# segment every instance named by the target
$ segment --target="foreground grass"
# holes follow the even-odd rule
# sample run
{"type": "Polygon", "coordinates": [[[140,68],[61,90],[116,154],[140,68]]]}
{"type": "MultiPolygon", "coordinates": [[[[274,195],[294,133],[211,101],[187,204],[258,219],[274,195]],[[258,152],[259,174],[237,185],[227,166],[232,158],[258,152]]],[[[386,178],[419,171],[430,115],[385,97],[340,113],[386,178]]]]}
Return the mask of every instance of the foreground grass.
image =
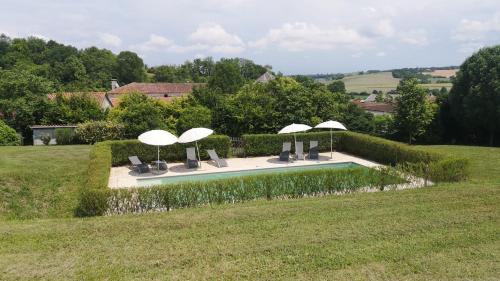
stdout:
{"type": "Polygon", "coordinates": [[[90,146],[58,146],[0,147],[0,219],[16,219],[62,217],[70,217],[76,205],[77,191],[83,185],[88,163],[88,157],[90,146]]]}
{"type": "Polygon", "coordinates": [[[81,219],[74,218],[0,222],[0,280],[39,279],[57,280],[78,279],[93,280],[167,279],[187,280],[252,279],[313,280],[338,279],[403,280],[497,280],[500,275],[500,214],[499,207],[500,149],[440,146],[427,148],[458,154],[470,155],[473,164],[471,181],[413,190],[357,194],[282,201],[257,201],[241,204],[178,210],[174,212],[81,219]]]}

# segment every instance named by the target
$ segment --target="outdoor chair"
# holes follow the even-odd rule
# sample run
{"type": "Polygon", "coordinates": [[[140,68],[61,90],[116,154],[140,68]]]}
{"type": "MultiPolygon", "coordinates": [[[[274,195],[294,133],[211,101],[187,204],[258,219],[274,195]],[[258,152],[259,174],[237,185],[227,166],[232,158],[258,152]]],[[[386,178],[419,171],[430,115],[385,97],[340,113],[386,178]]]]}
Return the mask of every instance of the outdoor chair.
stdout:
{"type": "Polygon", "coordinates": [[[186,148],[187,158],[186,164],[187,168],[195,168],[199,167],[199,163],[197,158],[196,155],[196,149],[193,147],[188,147],[190,148],[186,148]]]}
{"type": "Polygon", "coordinates": [[[303,149],[303,142],[296,142],[295,149],[295,156],[297,160],[305,160],[305,157],[303,149]]]}
{"type": "Polygon", "coordinates": [[[219,157],[215,150],[211,149],[213,150],[207,150],[207,152],[209,155],[211,160],[215,162],[217,164],[218,168],[223,167],[227,167],[228,165],[225,159],[219,157]]]}
{"type": "Polygon", "coordinates": [[[310,141],[310,145],[308,157],[310,159],[319,159],[319,152],[318,141],[310,141]]]}
{"type": "Polygon", "coordinates": [[[291,142],[284,142],[283,145],[282,152],[280,153],[279,160],[282,161],[289,161],[289,159],[291,148],[291,142]]]}
{"type": "Polygon", "coordinates": [[[142,173],[146,173],[150,172],[149,166],[146,164],[142,163],[138,157],[136,156],[129,156],[128,158],[132,165],[132,169],[140,174],[142,173]]]}

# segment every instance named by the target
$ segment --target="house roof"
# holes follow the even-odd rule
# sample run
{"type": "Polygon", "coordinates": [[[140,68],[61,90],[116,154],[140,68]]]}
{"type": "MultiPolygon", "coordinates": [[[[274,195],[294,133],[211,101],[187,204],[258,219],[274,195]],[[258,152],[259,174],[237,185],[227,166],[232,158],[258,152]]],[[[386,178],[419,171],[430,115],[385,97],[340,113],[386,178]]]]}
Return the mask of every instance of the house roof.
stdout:
{"type": "Polygon", "coordinates": [[[127,93],[138,92],[146,94],[163,94],[176,93],[187,94],[192,92],[194,87],[203,86],[205,83],[142,83],[134,82],[114,89],[109,92],[111,94],[122,94],[127,93]]]}
{"type": "Polygon", "coordinates": [[[52,93],[47,95],[48,100],[54,100],[58,94],[61,95],[66,98],[77,95],[88,95],[95,100],[100,104],[102,104],[104,100],[108,99],[106,98],[106,92],[63,92],[61,93],[52,93]]]}
{"type": "Polygon", "coordinates": [[[372,111],[388,113],[392,113],[394,110],[394,106],[392,103],[374,102],[362,102],[358,100],[354,100],[353,103],[364,109],[368,111],[372,111]]]}
{"type": "Polygon", "coordinates": [[[78,126],[76,125],[30,125],[32,126],[28,126],[32,129],[43,129],[60,128],[75,128],[78,126]]]}
{"type": "Polygon", "coordinates": [[[260,77],[256,79],[256,81],[262,83],[266,83],[276,78],[275,77],[275,76],[268,71],[265,72],[265,73],[260,76],[260,77]]]}

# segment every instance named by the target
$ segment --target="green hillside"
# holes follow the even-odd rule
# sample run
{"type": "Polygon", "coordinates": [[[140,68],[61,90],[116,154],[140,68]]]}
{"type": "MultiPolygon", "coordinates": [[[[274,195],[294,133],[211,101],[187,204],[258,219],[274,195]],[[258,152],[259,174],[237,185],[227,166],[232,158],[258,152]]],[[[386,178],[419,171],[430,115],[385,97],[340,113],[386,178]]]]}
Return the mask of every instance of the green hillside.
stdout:
{"type": "MultiPolygon", "coordinates": [[[[171,212],[78,219],[66,218],[0,221],[0,280],[31,280],[35,279],[56,280],[137,280],[141,279],[192,280],[236,279],[311,280],[325,279],[416,280],[495,280],[500,274],[499,261],[500,241],[498,234],[500,189],[500,148],[448,146],[429,146],[428,149],[469,157],[472,161],[472,175],[470,181],[413,190],[355,194],[280,201],[261,200],[240,204],[184,209],[171,212]]],[[[54,175],[52,184],[44,184],[43,190],[55,185],[62,194],[71,194],[77,183],[70,179],[85,169],[81,166],[88,160],[87,147],[64,146],[49,153],[52,147],[34,148],[30,147],[0,148],[0,172],[12,165],[17,166],[2,174],[3,182],[15,183],[2,188],[25,190],[25,194],[40,192],[37,177],[44,183],[45,176],[35,171],[44,161],[58,159],[44,170],[54,175]],[[72,157],[56,156],[64,150],[72,157]],[[17,163],[24,163],[20,169],[17,163]]],[[[61,214],[44,212],[41,204],[36,204],[42,217],[66,216],[66,208],[61,208],[61,214]]]]}

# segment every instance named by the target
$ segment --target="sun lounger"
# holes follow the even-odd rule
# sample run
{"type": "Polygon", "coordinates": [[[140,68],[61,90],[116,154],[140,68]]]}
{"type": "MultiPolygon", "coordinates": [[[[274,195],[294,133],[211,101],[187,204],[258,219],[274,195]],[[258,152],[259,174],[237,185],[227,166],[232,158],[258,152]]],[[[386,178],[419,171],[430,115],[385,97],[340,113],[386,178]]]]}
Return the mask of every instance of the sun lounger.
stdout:
{"type": "Polygon", "coordinates": [[[146,164],[142,163],[138,157],[136,156],[129,156],[128,158],[132,165],[133,169],[134,170],[139,173],[146,173],[150,172],[149,166],[146,164]]]}
{"type": "Polygon", "coordinates": [[[197,158],[196,155],[196,149],[193,147],[188,147],[190,148],[186,148],[187,158],[186,164],[187,168],[195,168],[199,167],[199,163],[197,158]]]}
{"type": "Polygon", "coordinates": [[[284,142],[283,145],[282,152],[280,153],[279,160],[282,161],[289,161],[289,159],[291,148],[291,143],[289,142],[284,142]]]}
{"type": "Polygon", "coordinates": [[[215,150],[207,150],[207,152],[209,155],[211,159],[211,160],[215,162],[219,168],[222,167],[227,167],[228,165],[225,159],[221,158],[218,157],[218,155],[215,150]]]}
{"type": "Polygon", "coordinates": [[[303,149],[303,142],[296,142],[295,152],[295,156],[297,160],[305,160],[305,157],[303,149]]]}
{"type": "Polygon", "coordinates": [[[308,158],[311,159],[319,159],[319,152],[318,141],[310,141],[310,145],[308,158]]]}

